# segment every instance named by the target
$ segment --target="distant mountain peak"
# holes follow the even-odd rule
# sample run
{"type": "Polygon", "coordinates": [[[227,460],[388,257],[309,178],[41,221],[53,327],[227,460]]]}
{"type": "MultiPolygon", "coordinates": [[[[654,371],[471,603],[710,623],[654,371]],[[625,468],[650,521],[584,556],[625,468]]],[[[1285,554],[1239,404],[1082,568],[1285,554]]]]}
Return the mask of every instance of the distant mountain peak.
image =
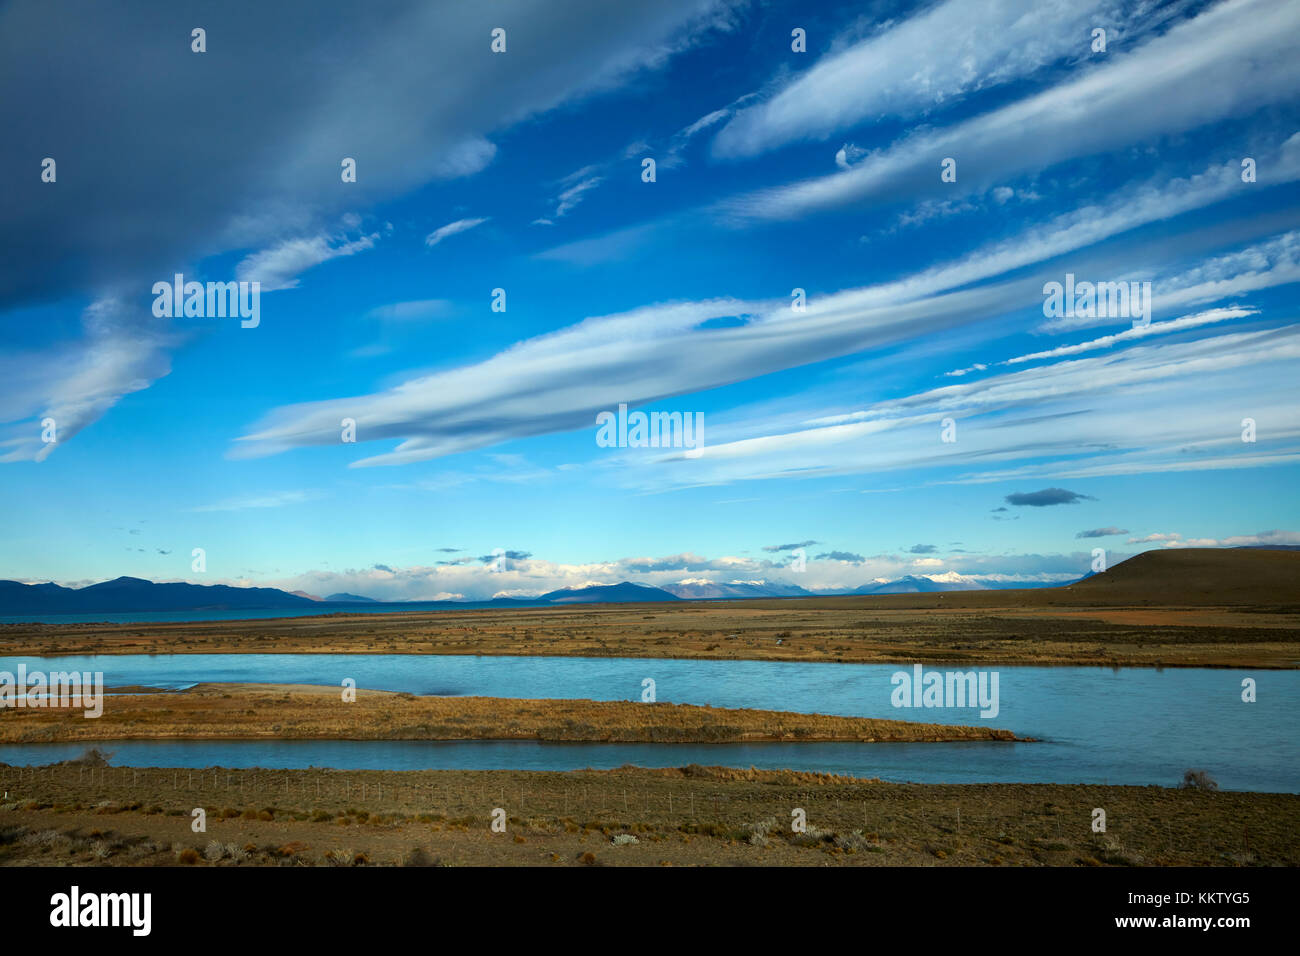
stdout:
{"type": "Polygon", "coordinates": [[[541,595],[538,600],[554,603],[626,603],[672,601],[680,600],[677,596],[664,589],[625,581],[616,584],[606,585],[589,585],[577,588],[564,588],[541,595]]]}
{"type": "Polygon", "coordinates": [[[346,592],[338,592],[326,596],[323,600],[327,602],[354,603],[380,603],[375,599],[346,592]]]}

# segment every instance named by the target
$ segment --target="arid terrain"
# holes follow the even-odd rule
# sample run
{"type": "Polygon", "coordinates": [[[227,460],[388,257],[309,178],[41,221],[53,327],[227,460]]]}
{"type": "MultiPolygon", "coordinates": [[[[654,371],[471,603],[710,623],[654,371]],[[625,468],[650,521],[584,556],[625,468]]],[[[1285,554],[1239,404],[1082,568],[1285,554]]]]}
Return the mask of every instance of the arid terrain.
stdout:
{"type": "Polygon", "coordinates": [[[1064,588],[766,600],[596,605],[322,616],[175,624],[0,624],[0,655],[164,653],[380,653],[468,655],[538,655],[787,660],[842,662],[938,662],[1000,664],[1294,668],[1300,665],[1300,552],[1191,549],[1143,553],[1104,573],[1064,588]]]}
{"type": "Polygon", "coordinates": [[[378,739],[391,740],[514,740],[671,743],[797,740],[802,741],[915,742],[1018,739],[1011,732],[989,728],[746,709],[726,709],[683,704],[618,701],[548,700],[417,696],[406,693],[358,690],[355,701],[344,702],[338,688],[247,684],[203,684],[182,692],[116,695],[98,719],[86,720],[78,710],[14,708],[0,722],[0,744],[44,742],[176,738],[378,739]]]}
{"type": "Polygon", "coordinates": [[[1300,864],[1300,796],[1164,788],[1036,785],[905,785],[813,774],[696,767],[555,773],[437,771],[237,770],[98,767],[93,760],[37,769],[0,766],[0,783],[9,795],[0,805],[0,865],[840,865],[1158,865],[1263,866],[1300,864]],[[192,831],[193,808],[206,810],[206,832],[192,831]],[[1106,832],[1092,831],[1096,808],[1106,811],[1106,832]],[[504,810],[505,832],[492,832],[493,810],[504,810]],[[805,811],[805,832],[792,830],[796,810],[805,811]]]}

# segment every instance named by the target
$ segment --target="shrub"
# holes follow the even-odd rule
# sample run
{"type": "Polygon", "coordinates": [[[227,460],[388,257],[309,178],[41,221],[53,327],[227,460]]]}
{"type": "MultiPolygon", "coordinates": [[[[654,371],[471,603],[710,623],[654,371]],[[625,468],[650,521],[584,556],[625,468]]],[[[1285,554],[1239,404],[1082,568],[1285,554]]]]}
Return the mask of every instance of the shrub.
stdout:
{"type": "Polygon", "coordinates": [[[639,843],[638,838],[631,834],[618,834],[612,838],[612,845],[617,846],[635,845],[639,843]]]}
{"type": "Polygon", "coordinates": [[[805,832],[792,834],[790,838],[793,843],[800,846],[809,847],[818,845],[832,838],[831,831],[823,830],[809,824],[805,832]]]}
{"type": "Polygon", "coordinates": [[[401,862],[402,867],[427,867],[436,865],[436,861],[425,851],[423,847],[415,847],[404,856],[401,862]]]}
{"type": "Polygon", "coordinates": [[[197,850],[193,848],[184,848],[177,856],[178,862],[188,865],[193,864],[198,862],[200,858],[197,850]]]}
{"type": "Polygon", "coordinates": [[[1192,789],[1212,792],[1218,790],[1218,783],[1204,770],[1189,769],[1184,773],[1182,782],[1180,786],[1181,789],[1192,789]]]}
{"type": "Polygon", "coordinates": [[[219,841],[213,840],[208,843],[203,854],[209,862],[216,862],[222,859],[225,854],[225,848],[219,841]]]}
{"type": "Polygon", "coordinates": [[[837,848],[851,852],[867,849],[869,842],[860,831],[855,831],[846,834],[836,834],[833,838],[833,843],[837,848]]]}
{"type": "Polygon", "coordinates": [[[98,748],[92,747],[87,749],[78,757],[66,762],[70,764],[96,768],[107,767],[114,752],[103,751],[98,748]]]}
{"type": "Polygon", "coordinates": [[[764,820],[749,825],[749,834],[746,841],[752,846],[765,846],[769,843],[767,836],[777,825],[776,817],[770,817],[764,820]]]}

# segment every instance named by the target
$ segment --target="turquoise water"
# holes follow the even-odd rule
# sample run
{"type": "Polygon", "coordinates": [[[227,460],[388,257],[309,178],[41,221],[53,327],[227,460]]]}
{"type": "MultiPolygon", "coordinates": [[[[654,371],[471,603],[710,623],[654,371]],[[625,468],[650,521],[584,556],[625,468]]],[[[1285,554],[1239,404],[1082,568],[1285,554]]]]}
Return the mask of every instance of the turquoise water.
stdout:
{"type": "MultiPolygon", "coordinates": [[[[667,767],[695,763],[815,770],[923,782],[1036,782],[1176,785],[1186,769],[1205,769],[1226,789],[1300,792],[1300,671],[998,667],[998,715],[984,720],[976,708],[895,708],[891,675],[909,668],[892,665],[525,657],[465,657],[390,655],[137,655],[0,659],[0,670],[13,672],[21,660],[29,669],[102,671],[107,687],[135,684],[180,688],[200,681],[298,683],[337,686],[350,677],[358,687],[451,696],[641,700],[643,679],[652,678],[660,701],[993,726],[1039,739],[1037,743],[881,744],[544,744],[531,742],[311,741],[158,741],[109,743],[118,765],[263,767],[571,769],[635,764],[667,767]],[[1258,703],[1241,702],[1242,678],[1256,680],[1258,703]]],[[[0,746],[2,763],[41,763],[79,753],[85,745],[0,746]]]]}

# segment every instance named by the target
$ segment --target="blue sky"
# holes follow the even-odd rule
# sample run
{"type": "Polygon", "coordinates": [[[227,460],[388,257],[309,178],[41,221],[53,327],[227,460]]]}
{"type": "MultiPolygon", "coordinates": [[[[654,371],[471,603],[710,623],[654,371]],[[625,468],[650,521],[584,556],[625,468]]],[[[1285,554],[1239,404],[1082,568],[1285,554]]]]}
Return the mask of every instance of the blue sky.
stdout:
{"type": "Polygon", "coordinates": [[[1296,281],[1300,279],[1300,6],[1267,0],[1191,3],[814,4],[666,0],[653,4],[381,4],[150,9],[11,3],[0,9],[0,53],[16,78],[0,96],[6,261],[0,268],[0,480],[6,502],[0,578],[79,584],[121,575],[403,598],[522,596],[584,583],[779,582],[833,589],[916,573],[977,582],[1069,580],[1088,572],[1096,546],[1113,562],[1151,547],[1300,544],[1295,488],[1300,447],[1296,281]],[[261,321],[154,316],[152,286],[179,272],[196,281],[259,281],[261,321]],[[595,416],[619,407],[703,415],[704,451],[598,446],[595,416]],[[1151,283],[1149,325],[1121,316],[1063,319],[1045,316],[1043,286],[1070,273],[1081,281],[1151,283]],[[40,181],[45,156],[57,160],[56,182],[40,181]],[[789,567],[794,545],[805,546],[807,570],[789,567]],[[356,159],[356,182],[341,181],[342,158],[356,159]],[[341,441],[343,417],[356,420],[356,443],[341,441]],[[206,52],[191,50],[193,27],[206,29],[206,52]],[[191,570],[192,548],[205,549],[206,572],[191,570]],[[490,49],[495,27],[506,30],[505,53],[490,49]]]}

